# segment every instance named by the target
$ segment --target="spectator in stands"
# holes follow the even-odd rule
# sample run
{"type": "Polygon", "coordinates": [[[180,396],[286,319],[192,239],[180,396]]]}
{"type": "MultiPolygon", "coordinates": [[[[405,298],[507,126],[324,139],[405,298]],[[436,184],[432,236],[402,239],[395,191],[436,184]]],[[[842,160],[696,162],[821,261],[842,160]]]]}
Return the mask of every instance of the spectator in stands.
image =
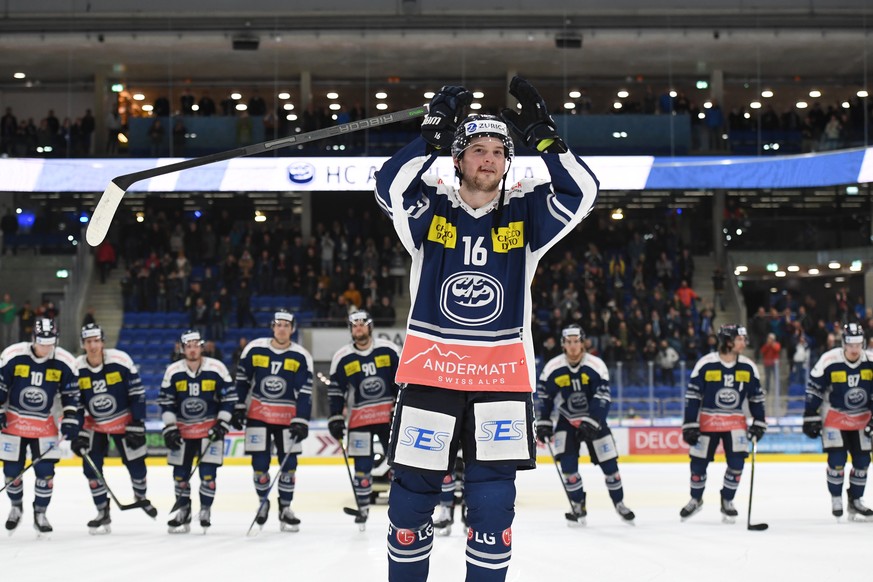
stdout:
{"type": "Polygon", "coordinates": [[[97,248],[95,252],[95,257],[100,275],[100,280],[101,284],[105,284],[106,280],[115,264],[117,259],[115,249],[111,242],[107,239],[104,240],[97,248]]]}
{"type": "Polygon", "coordinates": [[[200,333],[201,337],[207,337],[207,333],[211,328],[211,313],[210,308],[203,296],[198,296],[195,301],[190,312],[190,327],[200,333]]]}
{"type": "Polygon", "coordinates": [[[2,302],[0,302],[0,350],[4,349],[14,343],[17,343],[19,335],[16,324],[17,314],[16,307],[11,298],[10,293],[4,293],[2,302]]]}
{"type": "Polygon", "coordinates": [[[712,276],[712,281],[714,297],[713,302],[721,311],[725,311],[724,293],[725,289],[725,275],[721,268],[717,266],[713,271],[712,276]]]}
{"type": "Polygon", "coordinates": [[[773,383],[782,348],[781,344],[777,339],[775,333],[769,333],[765,343],[760,350],[764,368],[764,389],[766,393],[770,393],[773,386],[773,383]]]}
{"type": "Polygon", "coordinates": [[[236,295],[237,301],[237,327],[244,327],[244,323],[249,323],[251,327],[257,327],[257,323],[251,308],[251,302],[252,292],[247,279],[242,279],[239,284],[239,288],[236,295]]]}
{"type": "Polygon", "coordinates": [[[232,369],[237,370],[238,366],[241,355],[248,343],[248,339],[244,337],[240,337],[237,348],[234,351],[232,355],[232,369]]]}
{"type": "Polygon", "coordinates": [[[354,281],[349,280],[346,288],[342,295],[345,300],[346,305],[350,308],[359,309],[363,303],[361,292],[358,290],[354,281]]]}
{"type": "Polygon", "coordinates": [[[808,342],[805,334],[801,332],[796,337],[796,343],[791,361],[791,369],[789,375],[789,384],[799,384],[805,386],[807,371],[809,367],[810,357],[810,352],[808,342]]]}
{"type": "Polygon", "coordinates": [[[148,133],[150,148],[149,153],[150,157],[158,157],[163,155],[164,151],[165,130],[160,118],[155,118],[150,127],[148,133]]]}
{"type": "Polygon", "coordinates": [[[374,321],[378,327],[390,327],[394,325],[396,320],[396,312],[391,302],[391,298],[387,295],[383,295],[380,299],[380,301],[374,308],[372,312],[374,321]]]}
{"type": "Polygon", "coordinates": [[[30,341],[32,338],[33,328],[36,315],[29,300],[25,300],[23,306],[17,313],[19,334],[18,335],[18,341],[30,341]]]}
{"type": "Polygon", "coordinates": [[[655,269],[658,280],[665,290],[668,290],[672,288],[673,274],[673,266],[672,262],[668,257],[666,251],[660,253],[659,257],[655,264],[655,269]]]}
{"type": "Polygon", "coordinates": [[[83,317],[81,326],[83,327],[90,324],[97,325],[96,316],[96,309],[92,306],[87,306],[86,313],[83,317]]]}

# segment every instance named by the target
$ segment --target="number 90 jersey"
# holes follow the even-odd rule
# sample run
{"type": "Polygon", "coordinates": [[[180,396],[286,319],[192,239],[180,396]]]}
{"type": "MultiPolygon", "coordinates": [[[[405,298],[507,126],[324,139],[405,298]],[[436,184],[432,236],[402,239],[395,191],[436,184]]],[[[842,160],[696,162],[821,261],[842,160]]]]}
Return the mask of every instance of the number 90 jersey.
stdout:
{"type": "Polygon", "coordinates": [[[725,363],[715,351],[703,356],[696,364],[692,371],[686,393],[684,424],[699,423],[701,432],[726,432],[746,429],[746,419],[742,408],[743,402],[747,400],[749,404],[749,410],[755,420],[765,423],[765,413],[764,408],[765,394],[761,386],[758,371],[754,362],[746,356],[739,355],[735,363],[725,363]]]}
{"type": "Polygon", "coordinates": [[[39,359],[33,354],[30,342],[21,342],[8,347],[0,355],[0,410],[5,409],[7,416],[7,426],[2,432],[26,438],[36,438],[54,436],[58,434],[56,422],[52,412],[56,397],[60,396],[64,417],[74,417],[78,414],[79,404],[75,359],[70,353],[59,347],[55,347],[51,356],[39,359]]]}
{"type": "Polygon", "coordinates": [[[271,338],[258,338],[247,344],[240,357],[236,377],[237,392],[241,402],[246,402],[248,406],[247,418],[256,419],[269,424],[288,427],[294,417],[309,420],[311,413],[311,406],[313,375],[313,363],[311,355],[305,348],[293,342],[286,349],[277,349],[271,346],[271,338]]]}
{"type": "Polygon", "coordinates": [[[351,343],[337,351],[332,360],[330,371],[330,384],[328,388],[331,416],[340,415],[344,405],[348,399],[349,410],[349,428],[353,429],[358,427],[390,423],[394,403],[398,390],[395,378],[399,356],[397,345],[387,340],[374,338],[371,347],[364,351],[357,351],[351,343]]]}
{"type": "Polygon", "coordinates": [[[531,302],[530,287],[538,261],[551,247],[570,232],[590,212],[598,191],[597,179],[573,152],[541,155],[551,180],[525,178],[513,184],[507,181],[505,197],[498,196],[490,203],[475,210],[462,200],[458,190],[430,171],[438,153],[426,155],[426,142],[419,137],[387,161],[376,176],[376,197],[380,207],[392,220],[400,240],[412,258],[410,281],[412,304],[396,381],[458,390],[531,392],[535,384],[534,350],[530,334],[531,302]]]}

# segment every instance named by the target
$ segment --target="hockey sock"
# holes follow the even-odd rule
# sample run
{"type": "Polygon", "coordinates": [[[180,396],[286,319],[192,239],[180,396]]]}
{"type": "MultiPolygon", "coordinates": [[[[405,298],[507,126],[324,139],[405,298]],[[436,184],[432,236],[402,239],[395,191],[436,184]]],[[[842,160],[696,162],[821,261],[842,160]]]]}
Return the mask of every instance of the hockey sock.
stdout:
{"type": "Polygon", "coordinates": [[[565,473],[563,475],[563,479],[567,492],[572,500],[580,503],[584,501],[585,495],[582,478],[580,473],[576,472],[571,474],[565,473]]]}
{"type": "Polygon", "coordinates": [[[843,466],[835,467],[827,466],[827,486],[831,496],[834,497],[842,497],[842,490],[844,481],[845,471],[843,466]]]}
{"type": "Polygon", "coordinates": [[[690,480],[691,497],[699,499],[702,498],[706,484],[707,476],[706,474],[700,474],[692,472],[690,480]]]}
{"type": "Polygon", "coordinates": [[[199,496],[201,507],[210,507],[214,500],[216,486],[216,482],[214,476],[205,476],[201,482],[199,489],[199,496]]]}
{"type": "Polygon", "coordinates": [[[860,499],[864,494],[867,477],[867,470],[853,468],[850,473],[848,493],[849,497],[855,499],[860,499]]]}
{"type": "Polygon", "coordinates": [[[279,475],[278,490],[279,499],[282,505],[290,505],[293,500],[296,482],[296,471],[284,471],[279,475]]]}
{"type": "Polygon", "coordinates": [[[372,492],[372,484],[371,475],[368,473],[362,473],[356,472],[354,476],[354,488],[359,508],[363,508],[368,506],[370,501],[370,496],[372,492]]]}
{"type": "Polygon", "coordinates": [[[468,528],[466,550],[467,572],[467,579],[479,582],[502,582],[506,579],[507,569],[511,556],[511,548],[512,536],[511,527],[499,532],[480,532],[472,528],[468,528]]]}
{"type": "Polygon", "coordinates": [[[88,484],[95,506],[100,507],[106,503],[107,499],[107,494],[106,489],[102,482],[96,479],[89,479],[88,484]]]}
{"type": "Polygon", "coordinates": [[[389,571],[389,582],[415,582],[428,579],[429,559],[433,544],[434,529],[431,519],[426,524],[416,529],[399,528],[389,522],[388,543],[389,571]]]}
{"type": "Polygon", "coordinates": [[[724,476],[723,487],[720,493],[723,498],[727,500],[731,500],[735,497],[739,484],[742,475],[742,471],[737,469],[727,468],[724,476]]]}
{"type": "Polygon", "coordinates": [[[270,482],[270,476],[268,473],[261,471],[254,471],[253,477],[253,481],[258,497],[262,499],[268,493],[270,482]]]}
{"type": "Polygon", "coordinates": [[[43,509],[47,507],[51,500],[53,484],[53,475],[42,478],[37,478],[35,485],[35,495],[34,508],[38,507],[43,509]]]}
{"type": "Polygon", "coordinates": [[[616,472],[605,476],[605,482],[611,499],[614,504],[623,500],[623,490],[620,473],[616,471],[616,472]]]}
{"type": "Polygon", "coordinates": [[[146,498],[147,494],[147,482],[145,477],[140,479],[132,478],[132,486],[135,498],[138,499],[142,499],[146,498]]]}
{"type": "Polygon", "coordinates": [[[21,478],[15,479],[12,477],[5,477],[5,483],[9,484],[6,490],[9,498],[13,505],[19,505],[22,503],[23,495],[23,481],[21,478]]]}

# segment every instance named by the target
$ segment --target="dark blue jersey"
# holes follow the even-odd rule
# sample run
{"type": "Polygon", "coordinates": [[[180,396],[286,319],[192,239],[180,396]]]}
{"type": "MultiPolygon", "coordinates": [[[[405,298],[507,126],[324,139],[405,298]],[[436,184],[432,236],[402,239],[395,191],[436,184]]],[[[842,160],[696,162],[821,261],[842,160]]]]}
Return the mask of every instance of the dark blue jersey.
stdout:
{"type": "Polygon", "coordinates": [[[806,392],[805,416],[821,414],[824,426],[842,430],[862,430],[870,419],[873,408],[873,363],[869,359],[867,353],[862,351],[857,362],[850,362],[846,359],[843,348],[837,347],[824,353],[810,372],[806,392]]]}
{"type": "Polygon", "coordinates": [[[203,356],[199,369],[195,371],[190,370],[185,359],[174,362],[167,368],[162,383],[158,402],[161,407],[163,420],[166,425],[177,424],[183,438],[190,439],[207,437],[210,428],[215,424],[217,419],[230,420],[232,416],[232,411],[238,399],[233,382],[224,364],[219,360],[203,356]]]}
{"type": "Polygon", "coordinates": [[[275,425],[288,426],[294,417],[309,420],[311,414],[313,374],[313,363],[311,355],[305,348],[293,342],[285,350],[272,347],[270,338],[259,338],[249,343],[241,354],[236,375],[236,386],[240,402],[246,402],[248,408],[247,417],[275,425]]]}
{"type": "Polygon", "coordinates": [[[588,416],[593,418],[604,426],[609,411],[611,400],[608,369],[600,358],[586,353],[576,365],[571,365],[563,354],[548,361],[544,367],[537,386],[537,411],[539,420],[549,420],[556,405],[559,415],[577,427],[583,417],[588,416]]]}
{"type": "Polygon", "coordinates": [[[755,363],[746,356],[739,355],[734,363],[725,363],[717,352],[712,352],[699,359],[692,371],[686,393],[684,423],[694,425],[698,423],[702,432],[726,432],[746,428],[746,420],[742,407],[744,402],[748,400],[749,410],[753,418],[766,426],[764,405],[765,396],[755,363]]]}
{"type": "Polygon", "coordinates": [[[86,354],[79,356],[76,360],[80,398],[82,403],[83,427],[98,432],[112,434],[123,434],[130,421],[145,421],[145,393],[136,367],[128,354],[116,349],[104,349],[102,363],[92,368],[88,363],[86,354]]]}
{"type": "Polygon", "coordinates": [[[56,397],[60,397],[64,417],[75,419],[79,411],[80,402],[77,382],[75,359],[70,353],[59,347],[55,347],[48,357],[36,358],[29,341],[10,345],[0,355],[0,408],[4,407],[7,415],[7,426],[2,432],[27,438],[36,438],[58,435],[57,422],[52,411],[56,397]]]}
{"type": "Polygon", "coordinates": [[[330,413],[332,417],[341,414],[345,403],[349,406],[349,428],[389,423],[398,389],[395,378],[399,357],[398,347],[391,341],[375,338],[368,350],[358,351],[353,344],[346,345],[335,353],[331,363],[328,393],[330,400],[330,413]]]}

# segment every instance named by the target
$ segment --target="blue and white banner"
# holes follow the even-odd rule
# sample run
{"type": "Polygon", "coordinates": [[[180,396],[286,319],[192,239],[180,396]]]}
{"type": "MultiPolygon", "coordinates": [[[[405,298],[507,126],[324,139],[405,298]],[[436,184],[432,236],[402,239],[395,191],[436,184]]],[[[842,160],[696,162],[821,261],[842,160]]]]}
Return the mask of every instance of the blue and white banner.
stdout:
{"type": "MultiPolygon", "coordinates": [[[[700,157],[594,156],[584,158],[600,181],[603,190],[798,188],[873,182],[873,148],[778,157],[700,157]]],[[[276,158],[256,157],[230,160],[157,177],[134,184],[129,190],[140,192],[203,191],[208,192],[347,191],[370,192],[373,187],[375,173],[385,161],[385,157],[276,158]]],[[[102,192],[114,177],[178,162],[182,159],[54,159],[0,158],[0,192],[102,192]]],[[[539,157],[523,156],[512,160],[509,182],[529,177],[547,176],[544,164],[539,157]]],[[[455,180],[451,159],[445,155],[429,171],[447,181],[455,180]]]]}

